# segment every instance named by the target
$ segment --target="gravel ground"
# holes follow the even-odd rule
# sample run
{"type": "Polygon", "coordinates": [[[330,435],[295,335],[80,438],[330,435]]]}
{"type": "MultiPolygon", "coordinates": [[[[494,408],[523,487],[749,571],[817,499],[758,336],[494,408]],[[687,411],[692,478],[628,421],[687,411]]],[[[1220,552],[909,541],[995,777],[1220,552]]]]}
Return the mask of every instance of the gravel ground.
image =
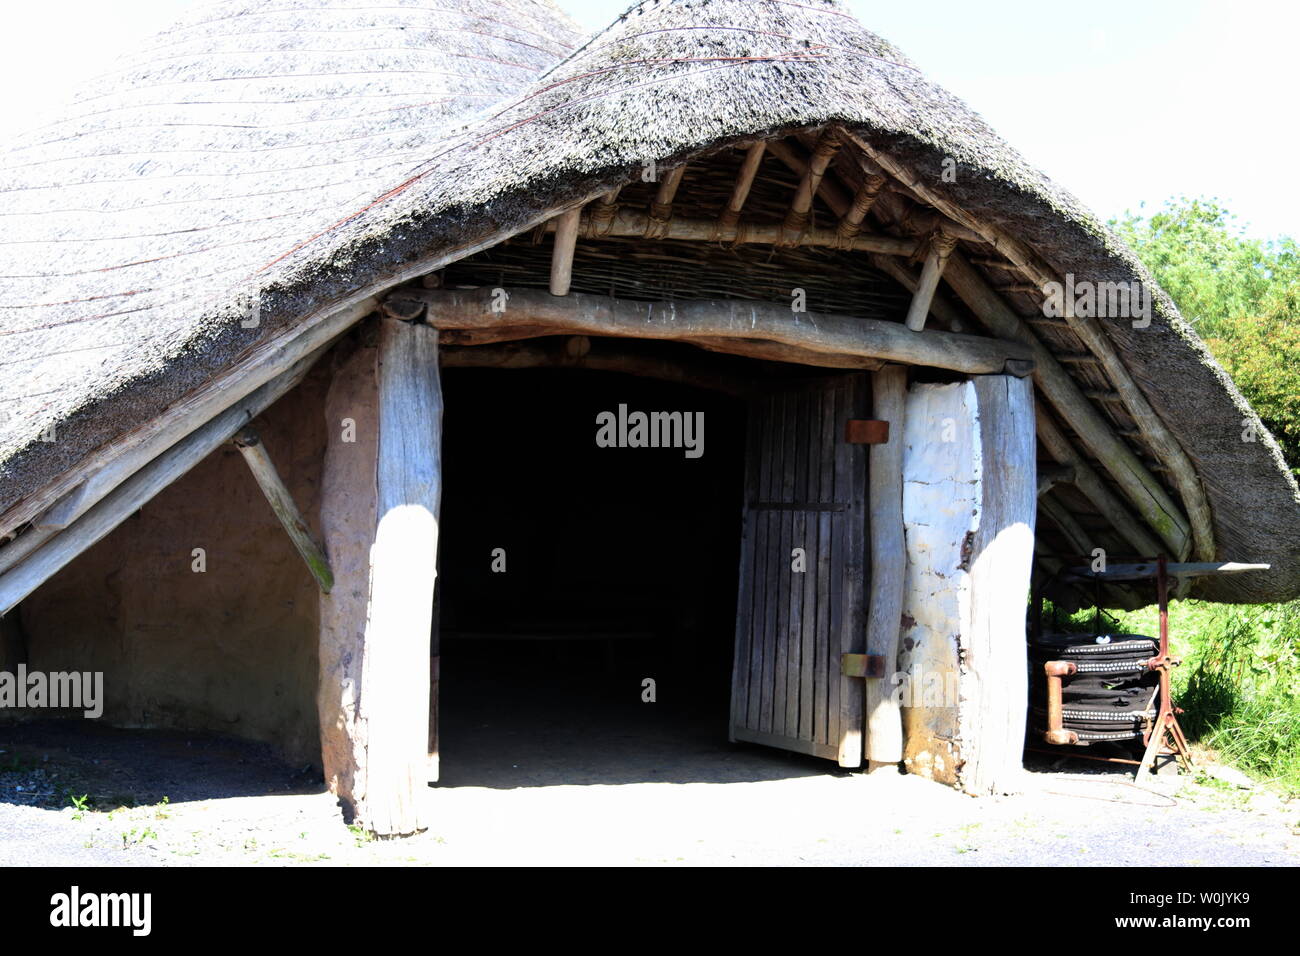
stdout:
{"type": "Polygon", "coordinates": [[[431,831],[411,839],[369,842],[342,825],[337,807],[312,774],[279,763],[265,750],[243,742],[164,732],[118,731],[52,724],[0,729],[0,866],[617,864],[621,865],[815,864],[908,866],[1069,865],[1284,866],[1300,864],[1300,800],[1285,801],[1265,787],[1239,788],[1213,780],[1161,775],[1134,787],[1126,775],[1110,771],[1066,772],[1041,763],[1025,775],[1024,794],[979,801],[912,776],[838,772],[819,761],[757,747],[727,745],[706,721],[633,719],[596,721],[577,708],[523,724],[482,712],[446,725],[445,780],[429,791],[431,831]],[[68,792],[98,809],[70,807],[68,792]]]}

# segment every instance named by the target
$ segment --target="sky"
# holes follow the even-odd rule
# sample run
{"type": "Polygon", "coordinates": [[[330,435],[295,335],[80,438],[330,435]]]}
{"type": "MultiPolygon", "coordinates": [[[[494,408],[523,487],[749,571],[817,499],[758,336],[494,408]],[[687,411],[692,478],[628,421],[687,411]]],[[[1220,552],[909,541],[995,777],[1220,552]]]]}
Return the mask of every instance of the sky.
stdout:
{"type": "MultiPolygon", "coordinates": [[[[897,44],[925,73],[973,106],[1023,155],[1106,219],[1145,206],[1148,212],[1177,195],[1217,197],[1249,234],[1261,237],[1300,236],[1300,190],[1292,186],[1293,166],[1300,157],[1295,38],[1300,32],[1300,5],[1289,0],[1091,0],[1086,4],[1018,0],[847,0],[847,5],[866,27],[897,44]]],[[[23,129],[40,125],[82,83],[107,70],[115,58],[193,7],[198,0],[44,0],[37,4],[6,4],[6,29],[0,37],[0,143],[23,129]]],[[[556,0],[580,24],[593,31],[609,24],[631,0],[556,0]]]]}

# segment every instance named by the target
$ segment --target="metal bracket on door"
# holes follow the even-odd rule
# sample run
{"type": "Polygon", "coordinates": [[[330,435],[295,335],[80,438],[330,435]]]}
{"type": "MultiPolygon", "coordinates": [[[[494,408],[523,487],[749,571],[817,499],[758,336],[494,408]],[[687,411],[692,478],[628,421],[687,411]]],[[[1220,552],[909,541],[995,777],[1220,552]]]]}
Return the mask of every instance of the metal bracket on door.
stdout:
{"type": "Polygon", "coordinates": [[[889,442],[889,421],[880,420],[850,419],[846,421],[844,439],[846,443],[855,444],[883,444],[889,442]]]}

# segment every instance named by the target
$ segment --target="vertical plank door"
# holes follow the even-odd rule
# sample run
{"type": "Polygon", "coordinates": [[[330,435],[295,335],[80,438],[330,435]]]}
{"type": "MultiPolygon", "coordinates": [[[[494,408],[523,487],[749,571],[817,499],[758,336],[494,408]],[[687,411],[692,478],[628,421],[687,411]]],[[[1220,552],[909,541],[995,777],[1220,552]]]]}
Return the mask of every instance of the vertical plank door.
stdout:
{"type": "Polygon", "coordinates": [[[772,746],[835,760],[842,766],[855,767],[862,763],[863,679],[841,676],[841,654],[865,652],[866,590],[867,447],[845,442],[846,421],[866,416],[870,389],[865,375],[854,372],[777,385],[751,401],[747,439],[743,533],[732,692],[731,739],[772,746]]]}

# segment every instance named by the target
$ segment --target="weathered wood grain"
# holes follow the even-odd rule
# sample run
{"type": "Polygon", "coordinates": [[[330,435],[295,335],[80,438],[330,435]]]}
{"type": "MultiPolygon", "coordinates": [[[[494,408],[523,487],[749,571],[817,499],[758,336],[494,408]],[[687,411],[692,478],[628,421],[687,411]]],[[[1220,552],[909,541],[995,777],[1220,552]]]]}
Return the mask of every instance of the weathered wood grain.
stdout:
{"type": "Polygon", "coordinates": [[[732,300],[649,303],[580,293],[558,298],[536,289],[510,289],[504,311],[493,311],[496,297],[491,289],[470,290],[405,290],[395,297],[426,302],[432,324],[445,329],[485,329],[504,326],[530,325],[551,327],[553,334],[568,332],[596,335],[672,340],[713,339],[765,340],[820,353],[861,356],[970,373],[1003,373],[1010,363],[1033,363],[1032,350],[1021,343],[938,331],[917,334],[894,322],[816,313],[792,313],[788,307],[766,302],[732,300]]]}
{"type": "Polygon", "coordinates": [[[322,592],[328,593],[333,585],[333,576],[327,558],[317,543],[255,429],[248,425],[236,435],[234,440],[260,489],[310,572],[316,580],[322,592]]]}
{"type": "Polygon", "coordinates": [[[873,375],[873,419],[889,422],[891,441],[871,446],[867,470],[871,583],[867,632],[867,653],[885,657],[885,679],[866,679],[866,756],[872,768],[897,765],[903,758],[902,715],[891,678],[897,671],[906,560],[902,506],[903,442],[907,381],[907,369],[892,365],[873,375]]]}
{"type": "Polygon", "coordinates": [[[322,748],[328,782],[368,831],[382,835],[405,835],[425,828],[424,794],[432,768],[430,759],[433,597],[436,581],[441,472],[442,401],[437,356],[437,331],[429,326],[388,318],[380,321],[378,349],[361,349],[337,374],[326,403],[329,431],[322,496],[322,527],[337,581],[332,592],[321,597],[321,710],[322,748]],[[346,418],[352,422],[351,440],[340,426],[346,418]]]}
{"type": "Polygon", "coordinates": [[[1026,659],[1026,617],[1033,553],[1037,491],[1033,383],[1008,376],[981,376],[973,379],[978,405],[982,471],[979,523],[970,545],[970,608],[962,643],[964,667],[959,704],[963,763],[960,770],[962,790],[976,794],[1012,792],[1019,788],[1028,698],[1026,659]]]}

